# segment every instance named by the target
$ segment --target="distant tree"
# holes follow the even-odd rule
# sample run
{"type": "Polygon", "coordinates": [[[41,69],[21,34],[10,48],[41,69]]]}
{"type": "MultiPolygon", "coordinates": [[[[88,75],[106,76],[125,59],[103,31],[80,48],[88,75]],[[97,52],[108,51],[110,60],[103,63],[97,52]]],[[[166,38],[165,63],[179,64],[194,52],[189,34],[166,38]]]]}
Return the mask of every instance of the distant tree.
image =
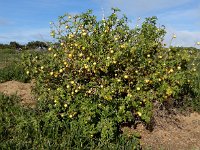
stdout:
{"type": "Polygon", "coordinates": [[[31,41],[33,42],[27,42],[29,43],[25,46],[29,49],[47,49],[48,45],[44,42],[40,41],[31,41]]]}
{"type": "Polygon", "coordinates": [[[12,41],[11,43],[10,41],[9,47],[12,49],[19,49],[23,47],[18,43],[16,41],[12,41]]]}

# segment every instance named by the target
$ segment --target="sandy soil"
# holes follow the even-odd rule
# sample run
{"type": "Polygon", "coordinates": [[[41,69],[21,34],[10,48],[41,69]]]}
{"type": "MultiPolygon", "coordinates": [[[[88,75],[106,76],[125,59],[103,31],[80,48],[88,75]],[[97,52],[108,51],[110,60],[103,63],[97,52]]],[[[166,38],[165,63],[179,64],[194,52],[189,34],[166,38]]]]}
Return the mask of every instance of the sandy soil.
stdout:
{"type": "Polygon", "coordinates": [[[22,101],[21,103],[24,105],[32,107],[34,107],[34,106],[36,102],[33,97],[31,93],[31,91],[32,83],[23,83],[16,81],[7,81],[9,82],[1,83],[0,84],[0,92],[1,92],[7,95],[11,95],[15,94],[20,97],[21,97],[22,101]]]}
{"type": "MultiPolygon", "coordinates": [[[[141,142],[143,149],[161,150],[200,150],[200,114],[199,114],[195,112],[191,113],[187,116],[179,113],[171,114],[167,115],[155,114],[154,123],[154,127],[152,131],[147,130],[142,124],[138,124],[136,128],[137,129],[129,128],[124,128],[124,131],[133,132],[140,132],[141,134],[141,142]]],[[[8,81],[10,82],[1,83],[0,86],[0,92],[2,92],[8,95],[15,94],[16,94],[21,97],[23,106],[24,105],[34,107],[36,102],[31,94],[31,88],[33,84],[29,83],[21,83],[17,81],[8,81]]]]}
{"type": "Polygon", "coordinates": [[[144,126],[140,124],[137,128],[136,130],[139,130],[141,133],[141,143],[145,149],[149,149],[158,150],[162,149],[163,150],[200,150],[200,114],[199,114],[195,112],[186,116],[182,114],[178,114],[170,116],[164,117],[155,117],[155,126],[152,132],[146,130],[144,126]]]}

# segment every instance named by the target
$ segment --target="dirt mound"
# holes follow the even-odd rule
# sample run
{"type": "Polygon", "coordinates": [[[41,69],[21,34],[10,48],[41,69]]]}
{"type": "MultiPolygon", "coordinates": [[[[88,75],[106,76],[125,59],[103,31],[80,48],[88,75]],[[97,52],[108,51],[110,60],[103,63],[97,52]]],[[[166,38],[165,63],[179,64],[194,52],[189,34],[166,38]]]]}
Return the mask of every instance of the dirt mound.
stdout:
{"type": "Polygon", "coordinates": [[[31,91],[32,83],[23,83],[16,81],[7,81],[9,82],[1,83],[0,86],[0,92],[1,92],[7,95],[11,95],[15,94],[21,98],[22,100],[22,104],[27,106],[34,107],[35,103],[35,101],[31,93],[31,91]]]}
{"type": "MultiPolygon", "coordinates": [[[[154,129],[151,131],[147,130],[142,124],[138,124],[137,128],[136,129],[128,128],[123,128],[124,132],[128,132],[128,133],[132,132],[137,132],[141,133],[141,142],[143,149],[161,150],[200,150],[200,114],[196,113],[190,113],[190,115],[185,115],[178,113],[166,115],[166,113],[163,113],[163,115],[157,114],[159,115],[155,115],[154,129]]],[[[10,82],[1,83],[0,86],[0,92],[2,92],[8,95],[16,94],[21,97],[22,100],[22,104],[31,106],[34,107],[36,102],[31,94],[31,88],[33,84],[29,83],[23,83],[15,81],[8,81],[10,82]]]]}

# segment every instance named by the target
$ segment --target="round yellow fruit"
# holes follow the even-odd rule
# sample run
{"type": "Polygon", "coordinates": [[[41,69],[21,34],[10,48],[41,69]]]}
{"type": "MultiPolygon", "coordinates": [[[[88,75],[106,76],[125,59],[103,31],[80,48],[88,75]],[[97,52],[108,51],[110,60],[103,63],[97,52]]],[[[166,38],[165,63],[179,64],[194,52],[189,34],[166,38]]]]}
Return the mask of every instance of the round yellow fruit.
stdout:
{"type": "Polygon", "coordinates": [[[124,78],[127,79],[128,79],[128,75],[124,75],[124,78]]]}

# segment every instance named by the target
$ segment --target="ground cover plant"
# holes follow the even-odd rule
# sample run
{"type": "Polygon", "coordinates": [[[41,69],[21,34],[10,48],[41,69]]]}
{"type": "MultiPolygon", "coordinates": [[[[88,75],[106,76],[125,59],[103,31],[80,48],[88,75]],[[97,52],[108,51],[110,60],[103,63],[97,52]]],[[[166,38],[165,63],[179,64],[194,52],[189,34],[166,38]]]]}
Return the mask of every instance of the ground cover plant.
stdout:
{"type": "MultiPolygon", "coordinates": [[[[58,24],[52,22],[52,31],[51,35],[57,39],[59,44],[49,46],[49,51],[45,56],[37,55],[38,56],[29,55],[25,56],[24,65],[27,74],[31,78],[35,80],[35,94],[37,95],[40,105],[39,110],[48,114],[47,124],[56,123],[62,126],[68,125],[69,130],[76,131],[80,131],[79,141],[86,140],[86,142],[80,142],[82,147],[87,147],[88,143],[92,143],[98,147],[102,143],[113,143],[121,137],[127,137],[122,134],[122,125],[128,124],[135,125],[139,121],[143,123],[148,127],[151,123],[154,108],[167,109],[174,107],[181,107],[187,103],[191,103],[194,98],[198,96],[199,87],[195,86],[197,76],[198,78],[197,65],[194,61],[191,65],[194,54],[192,50],[171,47],[167,48],[164,47],[163,39],[166,32],[164,26],[158,27],[156,23],[157,19],[156,17],[147,18],[140,27],[132,29],[128,26],[128,22],[126,16],[119,18],[117,14],[119,9],[113,9],[113,13],[109,16],[98,21],[91,11],[78,15],[72,16],[67,14],[63,16],[59,17],[58,24]]],[[[138,135],[134,135],[128,138],[133,139],[138,135]]],[[[172,40],[177,37],[173,36],[172,40]]]]}
{"type": "MultiPolygon", "coordinates": [[[[0,49],[0,83],[7,81],[16,80],[23,82],[29,82],[30,78],[27,76],[21,63],[21,58],[23,53],[27,53],[25,52],[21,52],[17,51],[14,49],[0,49]]],[[[34,52],[30,52],[32,53],[33,56],[34,54],[34,52]]]]}
{"type": "Polygon", "coordinates": [[[0,49],[0,68],[3,68],[14,62],[19,60],[20,56],[18,52],[16,50],[12,49],[0,49]]]}

